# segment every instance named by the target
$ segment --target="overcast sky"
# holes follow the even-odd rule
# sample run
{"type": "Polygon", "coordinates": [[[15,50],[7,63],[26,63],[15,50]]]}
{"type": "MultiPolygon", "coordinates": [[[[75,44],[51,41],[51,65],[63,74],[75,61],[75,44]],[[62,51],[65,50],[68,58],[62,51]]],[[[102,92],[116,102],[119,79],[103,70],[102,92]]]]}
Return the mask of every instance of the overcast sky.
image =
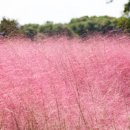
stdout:
{"type": "Polygon", "coordinates": [[[46,21],[52,21],[56,23],[60,22],[65,23],[65,22],[69,22],[71,18],[74,18],[88,15],[89,16],[98,15],[96,16],[104,15],[108,15],[118,17],[120,17],[122,13],[124,5],[129,0],[114,0],[114,2],[109,4],[105,4],[107,3],[105,2],[110,0],[0,0],[0,18],[1,20],[3,16],[14,19],[18,20],[20,24],[31,23],[37,23],[41,24],[45,22],[46,21]]]}

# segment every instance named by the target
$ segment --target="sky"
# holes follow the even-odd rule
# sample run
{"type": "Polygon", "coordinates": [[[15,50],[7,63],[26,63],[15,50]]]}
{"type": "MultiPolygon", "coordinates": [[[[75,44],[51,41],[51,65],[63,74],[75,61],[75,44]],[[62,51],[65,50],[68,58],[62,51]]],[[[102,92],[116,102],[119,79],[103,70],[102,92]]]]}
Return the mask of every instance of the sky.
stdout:
{"type": "Polygon", "coordinates": [[[0,0],[0,20],[4,17],[17,20],[20,24],[33,23],[43,24],[44,23],[47,21],[52,21],[55,23],[66,23],[70,21],[70,19],[75,18],[77,18],[83,16],[100,16],[107,15],[116,17],[120,17],[122,14],[124,6],[124,4],[128,2],[128,0],[114,0],[114,2],[107,4],[106,2],[110,0],[0,0]]]}

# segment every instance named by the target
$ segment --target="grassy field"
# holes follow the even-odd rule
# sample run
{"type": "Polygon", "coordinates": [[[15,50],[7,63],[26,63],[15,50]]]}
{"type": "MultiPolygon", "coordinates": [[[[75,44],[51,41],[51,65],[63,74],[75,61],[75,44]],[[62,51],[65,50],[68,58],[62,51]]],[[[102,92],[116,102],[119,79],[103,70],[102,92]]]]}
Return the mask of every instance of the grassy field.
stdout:
{"type": "Polygon", "coordinates": [[[106,37],[96,36],[85,40],[61,38],[50,38],[39,41],[31,41],[24,39],[1,40],[0,43],[0,130],[129,130],[130,128],[130,39],[125,36],[106,37]]]}

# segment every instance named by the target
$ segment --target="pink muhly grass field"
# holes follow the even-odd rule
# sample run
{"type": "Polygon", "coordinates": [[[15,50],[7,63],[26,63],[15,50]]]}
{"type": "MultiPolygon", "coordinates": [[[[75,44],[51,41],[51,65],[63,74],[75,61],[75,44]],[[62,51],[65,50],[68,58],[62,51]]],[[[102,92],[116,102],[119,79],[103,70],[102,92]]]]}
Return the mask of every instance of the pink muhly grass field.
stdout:
{"type": "Polygon", "coordinates": [[[108,37],[97,36],[85,40],[61,38],[56,39],[50,38],[44,40],[31,42],[31,41],[23,39],[3,40],[0,41],[0,130],[129,130],[130,128],[130,39],[124,36],[108,37]]]}

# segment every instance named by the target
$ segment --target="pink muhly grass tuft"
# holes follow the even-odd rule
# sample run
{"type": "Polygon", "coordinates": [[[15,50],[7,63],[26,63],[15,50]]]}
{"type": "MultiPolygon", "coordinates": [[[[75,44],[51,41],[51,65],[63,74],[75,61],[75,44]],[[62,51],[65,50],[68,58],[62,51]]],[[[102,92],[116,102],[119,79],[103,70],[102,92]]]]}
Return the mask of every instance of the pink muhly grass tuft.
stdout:
{"type": "Polygon", "coordinates": [[[0,114],[0,130],[129,130],[130,128],[130,39],[124,36],[108,37],[97,36],[85,40],[61,38],[56,39],[50,38],[44,40],[31,42],[31,41],[24,39],[17,39],[0,41],[0,114]]]}

